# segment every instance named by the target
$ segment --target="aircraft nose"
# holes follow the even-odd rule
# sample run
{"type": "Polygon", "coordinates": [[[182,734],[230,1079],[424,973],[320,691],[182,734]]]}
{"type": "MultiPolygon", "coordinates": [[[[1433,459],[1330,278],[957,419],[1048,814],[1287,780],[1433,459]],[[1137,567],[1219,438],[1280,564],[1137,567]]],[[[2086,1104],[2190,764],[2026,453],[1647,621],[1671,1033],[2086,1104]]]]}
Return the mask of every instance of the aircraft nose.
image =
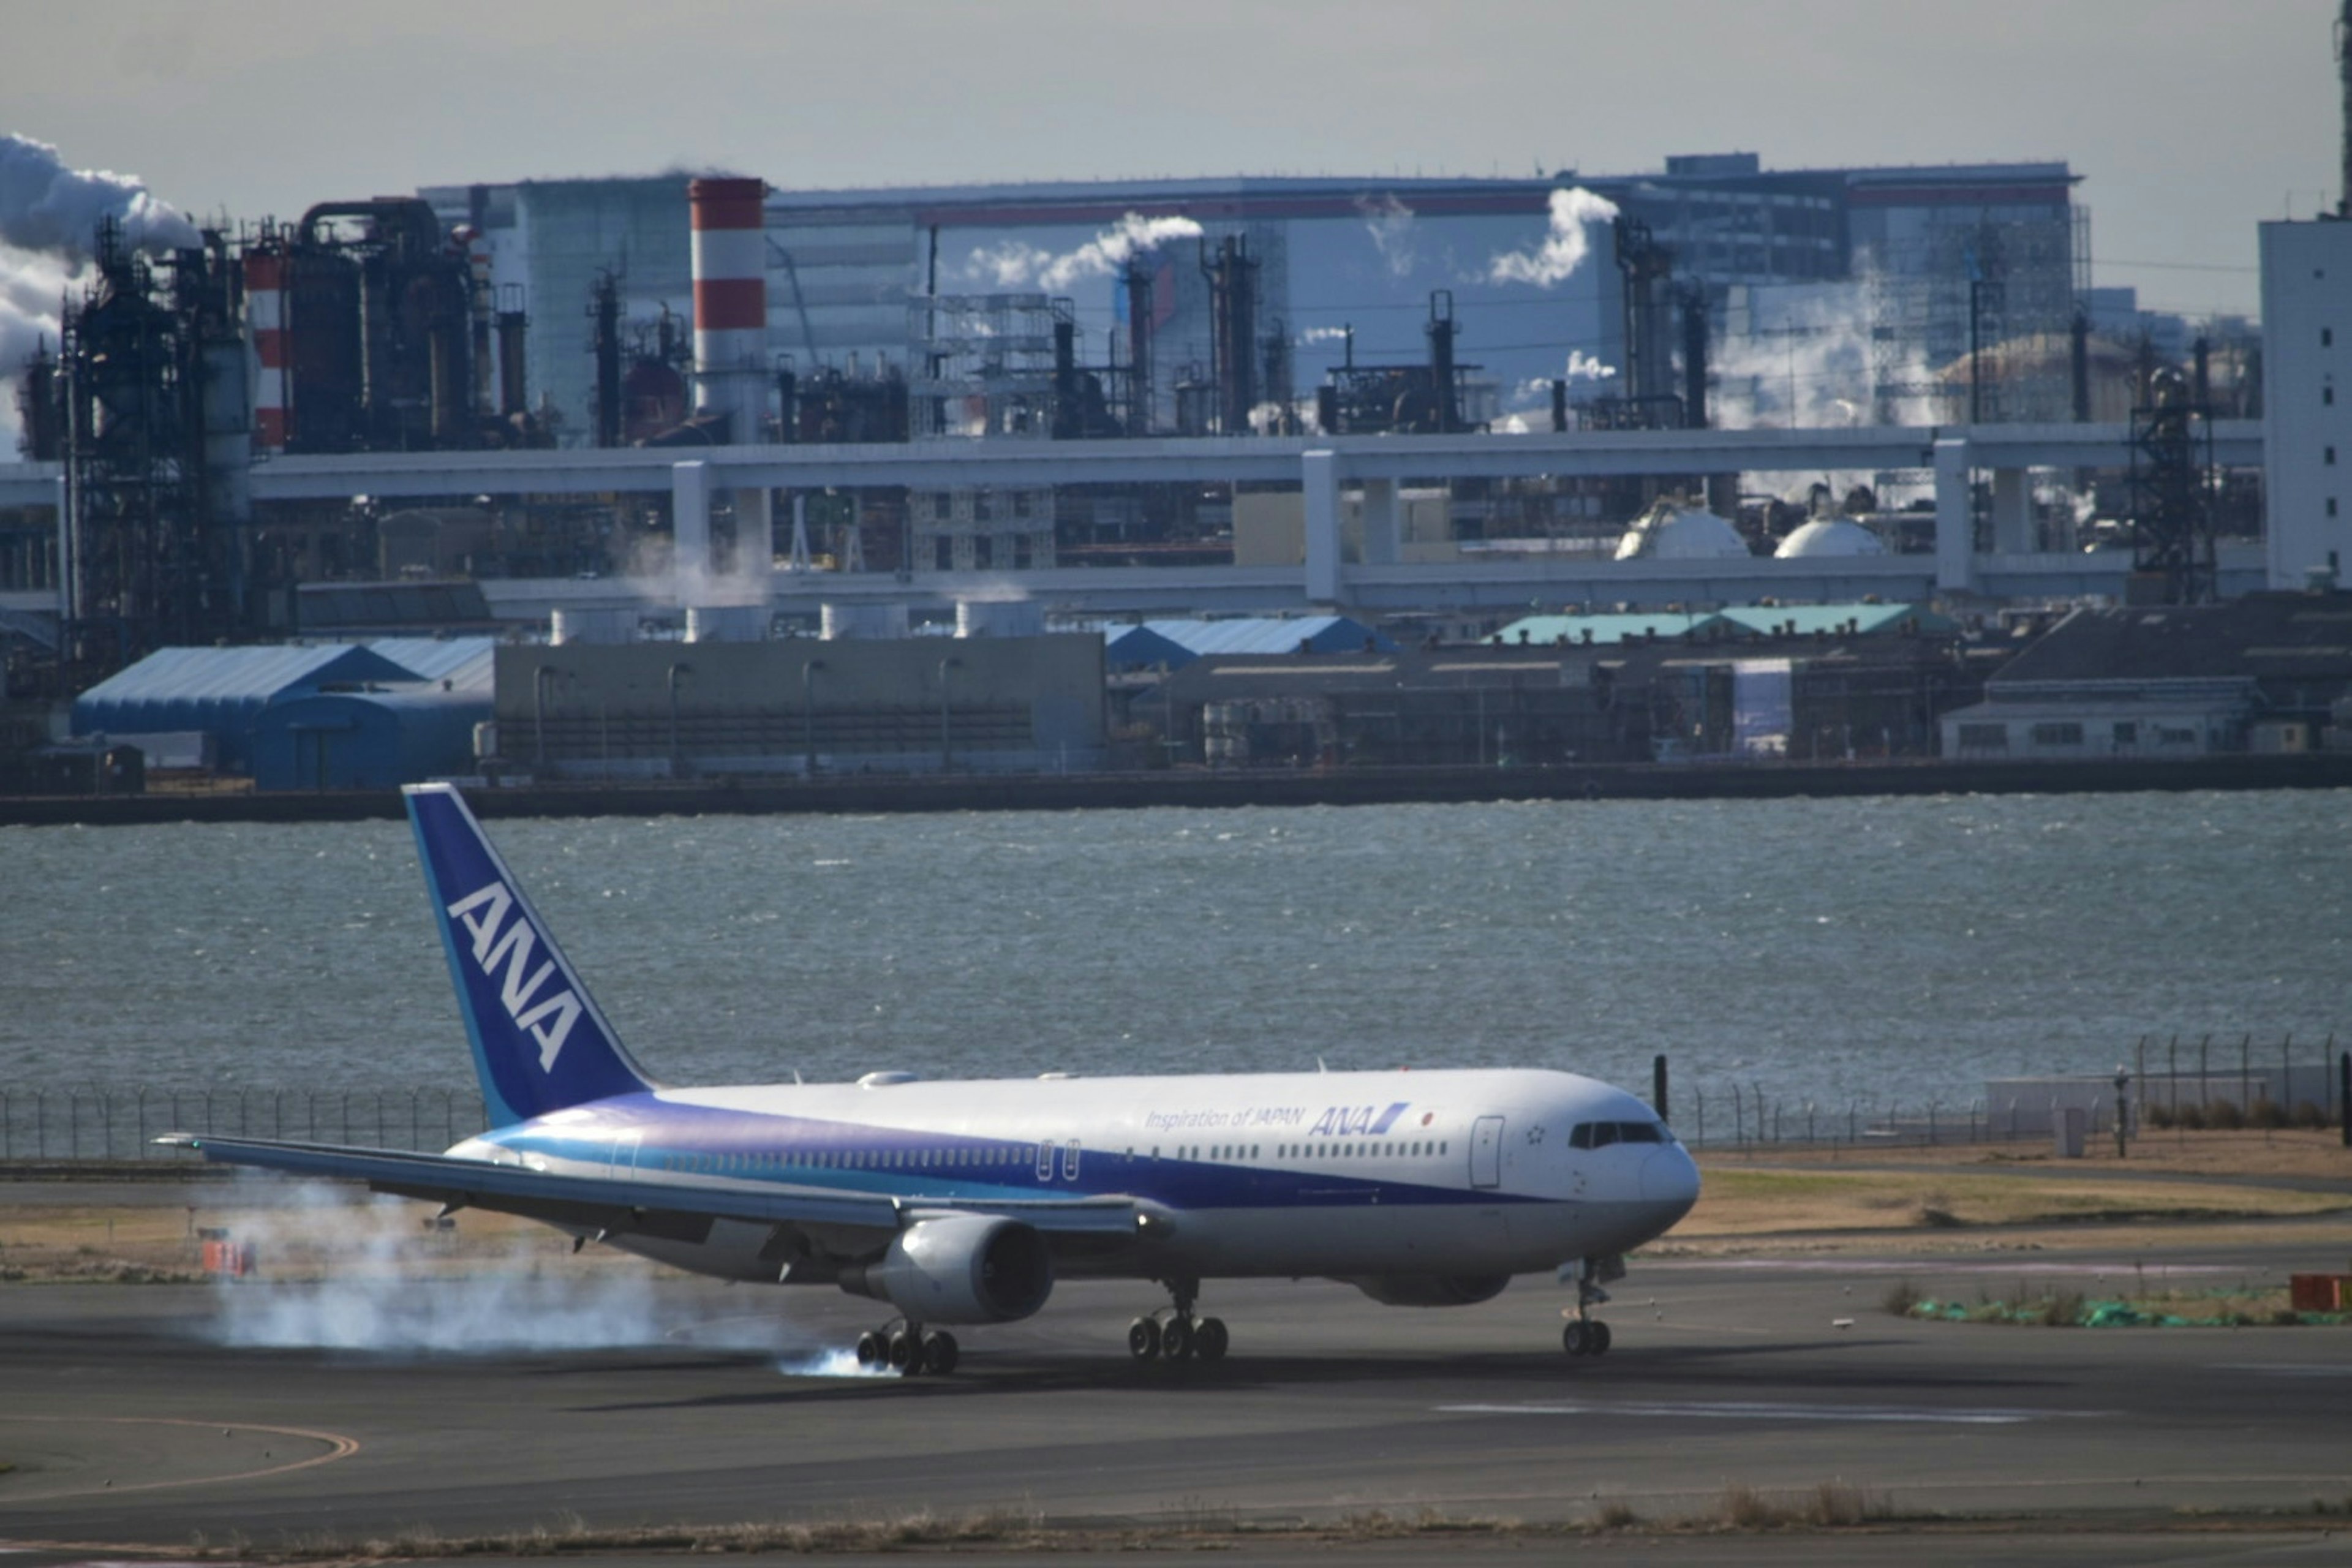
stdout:
{"type": "Polygon", "coordinates": [[[1688,1212],[1699,1196],[1700,1182],[1697,1167],[1685,1149],[1677,1143],[1657,1149],[1643,1163],[1639,1175],[1641,1194],[1645,1202],[1676,1205],[1676,1218],[1688,1212]]]}

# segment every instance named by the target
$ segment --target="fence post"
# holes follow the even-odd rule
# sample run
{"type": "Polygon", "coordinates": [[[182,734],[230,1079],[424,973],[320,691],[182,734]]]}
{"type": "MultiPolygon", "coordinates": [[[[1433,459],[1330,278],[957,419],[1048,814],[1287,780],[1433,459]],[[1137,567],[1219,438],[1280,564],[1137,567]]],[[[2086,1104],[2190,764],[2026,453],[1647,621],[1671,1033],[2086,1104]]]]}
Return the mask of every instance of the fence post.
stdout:
{"type": "Polygon", "coordinates": [[[37,1091],[36,1107],[36,1158],[45,1160],[47,1156],[46,1135],[46,1110],[47,1091],[44,1089],[37,1091]]]}
{"type": "Polygon", "coordinates": [[[1697,1145],[1704,1146],[1706,1140],[1705,1119],[1705,1105],[1703,1089],[1694,1083],[1693,1091],[1697,1127],[1697,1145]]]}
{"type": "Polygon", "coordinates": [[[0,1161],[13,1161],[13,1109],[11,1097],[6,1089],[0,1089],[0,1161]]]}
{"type": "Polygon", "coordinates": [[[1740,1088],[1735,1080],[1732,1089],[1733,1104],[1735,1114],[1735,1147],[1744,1145],[1746,1142],[1744,1107],[1740,1088]]]}
{"type": "Polygon", "coordinates": [[[1766,1142],[1765,1100],[1759,1083],[1751,1083],[1754,1098],[1756,1129],[1756,1142],[1760,1144],[1766,1142]]]}

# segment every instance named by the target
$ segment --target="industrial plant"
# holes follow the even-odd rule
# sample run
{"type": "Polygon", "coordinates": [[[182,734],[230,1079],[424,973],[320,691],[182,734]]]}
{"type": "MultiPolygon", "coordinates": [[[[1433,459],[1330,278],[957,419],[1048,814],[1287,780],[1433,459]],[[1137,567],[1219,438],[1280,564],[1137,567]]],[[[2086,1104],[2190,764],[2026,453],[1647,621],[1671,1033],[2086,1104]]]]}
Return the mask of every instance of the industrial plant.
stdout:
{"type": "MultiPolygon", "coordinates": [[[[88,231],[47,239],[76,279],[55,331],[9,365],[22,462],[0,467],[0,605],[12,755],[132,749],[267,788],[362,787],[411,776],[624,778],[1255,765],[1535,765],[1737,756],[1931,756],[1990,746],[2001,666],[2042,633],[2153,613],[2212,618],[2252,595],[2345,612],[2334,359],[2352,234],[2344,214],[2263,226],[2263,321],[2180,321],[2095,282],[2078,174],[2064,162],[1781,170],[1743,152],[1666,156],[1656,171],[1509,178],[1242,178],[853,189],[774,186],[754,174],[436,186],[198,229],[131,188],[97,191],[88,231]],[[1203,655],[1201,632],[1240,617],[1263,646],[1203,655]],[[235,687],[222,726],[196,712],[205,681],[235,687]],[[301,646],[316,658],[230,660],[252,645],[301,646]],[[435,637],[470,650],[455,663],[416,656],[435,637]],[[1148,622],[1158,658],[1119,656],[1148,622]]],[[[2344,737],[2352,668],[2289,636],[2306,677],[2287,721],[2273,668],[2230,688],[2195,749],[2323,749],[2344,737]]],[[[2107,690],[2105,755],[2146,746],[2107,690]]],[[[12,777],[74,776],[52,760],[12,777]]]]}

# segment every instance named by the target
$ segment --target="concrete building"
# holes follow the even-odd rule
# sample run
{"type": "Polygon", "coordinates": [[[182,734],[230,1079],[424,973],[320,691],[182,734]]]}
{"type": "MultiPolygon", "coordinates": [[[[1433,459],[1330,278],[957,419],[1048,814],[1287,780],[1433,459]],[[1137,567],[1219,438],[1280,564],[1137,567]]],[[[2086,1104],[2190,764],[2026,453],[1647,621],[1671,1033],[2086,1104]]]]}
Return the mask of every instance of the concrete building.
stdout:
{"type": "Polygon", "coordinates": [[[2323,569],[2336,582],[2352,552],[2352,221],[2269,222],[2261,226],[2268,584],[2275,589],[2301,588],[2313,570],[2323,569]]]}
{"type": "Polygon", "coordinates": [[[496,660],[497,765],[509,770],[568,778],[652,778],[761,773],[1079,771],[1100,765],[1105,743],[1103,643],[1097,635],[680,643],[635,642],[500,647],[496,660]]]}
{"type": "Polygon", "coordinates": [[[1946,755],[2064,759],[2124,756],[2165,757],[2245,751],[2294,752],[2328,748],[2334,707],[2352,695],[2352,592],[2258,593],[2213,605],[2077,609],[2024,649],[1988,684],[1982,705],[1946,714],[1942,723],[1946,755]]]}

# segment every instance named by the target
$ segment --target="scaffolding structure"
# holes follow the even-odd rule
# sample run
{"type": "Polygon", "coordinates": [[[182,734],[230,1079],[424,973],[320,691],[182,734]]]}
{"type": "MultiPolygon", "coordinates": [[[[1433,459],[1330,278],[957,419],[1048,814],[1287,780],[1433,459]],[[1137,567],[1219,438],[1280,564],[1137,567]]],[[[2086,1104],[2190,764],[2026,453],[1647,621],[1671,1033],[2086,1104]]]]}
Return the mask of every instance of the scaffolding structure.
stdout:
{"type": "Polygon", "coordinates": [[[1056,322],[1070,319],[1071,304],[1042,293],[997,293],[968,296],[937,295],[916,300],[909,305],[909,334],[918,370],[908,380],[912,438],[1050,439],[1055,423],[1056,322]]]}

